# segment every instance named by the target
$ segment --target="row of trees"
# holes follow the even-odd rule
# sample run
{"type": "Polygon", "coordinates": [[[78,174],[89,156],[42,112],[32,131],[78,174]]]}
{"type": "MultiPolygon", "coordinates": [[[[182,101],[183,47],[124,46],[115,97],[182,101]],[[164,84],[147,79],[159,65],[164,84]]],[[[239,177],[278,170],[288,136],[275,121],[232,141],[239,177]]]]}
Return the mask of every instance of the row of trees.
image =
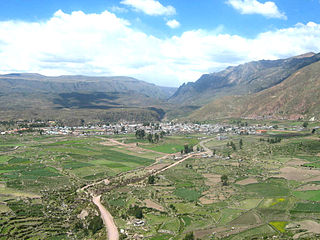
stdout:
{"type": "Polygon", "coordinates": [[[193,145],[186,145],[188,144],[184,145],[184,149],[182,151],[181,149],[181,154],[185,153],[186,154],[193,152],[193,145]]]}
{"type": "MultiPolygon", "coordinates": [[[[235,152],[237,149],[237,148],[233,141],[227,143],[227,147],[232,147],[232,148],[235,152]]],[[[243,141],[241,138],[239,141],[239,148],[242,149],[243,147],[243,141]]]]}
{"type": "Polygon", "coordinates": [[[264,138],[260,138],[259,140],[260,142],[264,142],[265,141],[271,144],[279,143],[283,140],[279,137],[275,137],[277,138],[273,138],[269,139],[269,138],[266,140],[264,138]]]}
{"type": "Polygon", "coordinates": [[[145,139],[145,138],[151,143],[156,143],[165,136],[165,132],[163,131],[162,130],[159,134],[157,133],[153,133],[155,134],[150,133],[146,134],[145,130],[141,129],[140,129],[136,131],[135,135],[137,139],[145,139]]]}

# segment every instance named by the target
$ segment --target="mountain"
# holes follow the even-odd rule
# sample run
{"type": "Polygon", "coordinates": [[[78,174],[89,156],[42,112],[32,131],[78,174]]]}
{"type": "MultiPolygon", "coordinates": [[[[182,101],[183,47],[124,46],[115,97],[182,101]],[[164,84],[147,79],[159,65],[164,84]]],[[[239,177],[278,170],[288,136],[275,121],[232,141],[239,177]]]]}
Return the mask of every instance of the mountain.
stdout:
{"type": "Polygon", "coordinates": [[[45,119],[66,119],[74,121],[77,119],[84,118],[88,120],[110,121],[129,120],[127,121],[140,120],[159,120],[163,118],[166,111],[162,108],[167,108],[166,100],[175,92],[176,88],[162,87],[129,77],[100,77],[78,76],[69,76],[49,77],[38,74],[26,73],[15,73],[13,74],[0,75],[0,120],[23,119],[32,119],[36,118],[45,119]]]}
{"type": "Polygon", "coordinates": [[[306,54],[286,59],[274,60],[266,60],[256,61],[233,67],[229,67],[223,71],[214,73],[202,75],[200,79],[195,82],[190,82],[181,86],[169,100],[172,103],[187,105],[201,106],[213,100],[224,96],[241,95],[256,93],[274,86],[282,82],[292,74],[298,70],[304,67],[320,60],[320,54],[308,53],[306,54]]]}
{"type": "Polygon", "coordinates": [[[244,96],[228,96],[215,100],[192,113],[189,119],[198,120],[205,120],[221,118],[241,118],[264,119],[289,119],[293,120],[300,119],[308,119],[315,117],[318,121],[320,118],[320,61],[319,61],[300,69],[279,84],[260,92],[244,96]]]}
{"type": "Polygon", "coordinates": [[[78,76],[69,76],[49,77],[38,74],[34,74],[26,73],[28,74],[13,73],[15,74],[0,75],[0,87],[2,92],[21,92],[25,93],[30,92],[46,92],[55,93],[78,92],[127,92],[131,91],[154,98],[165,99],[169,98],[176,89],[174,88],[162,87],[129,77],[100,77],[78,76]]]}

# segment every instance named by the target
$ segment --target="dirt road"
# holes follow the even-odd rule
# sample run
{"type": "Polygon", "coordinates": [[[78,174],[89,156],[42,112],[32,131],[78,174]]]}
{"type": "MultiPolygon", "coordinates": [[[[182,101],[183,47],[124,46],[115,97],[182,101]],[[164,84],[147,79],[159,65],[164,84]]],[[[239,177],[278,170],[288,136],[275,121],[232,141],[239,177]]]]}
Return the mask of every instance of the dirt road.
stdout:
{"type": "MultiPolygon", "coordinates": [[[[101,195],[97,196],[94,196],[91,192],[90,194],[93,198],[93,202],[99,209],[102,218],[106,228],[106,230],[108,234],[108,240],[119,240],[119,233],[112,216],[107,210],[101,203],[100,201],[101,195]]],[[[155,174],[158,174],[163,172],[179,164],[192,157],[199,155],[200,154],[191,154],[186,156],[180,160],[156,172],[155,174]]],[[[109,184],[109,180],[105,179],[95,183],[82,187],[81,190],[84,191],[93,186],[104,182],[106,185],[109,184]]],[[[207,140],[200,142],[200,146],[203,147],[208,154],[212,153],[213,152],[202,144],[206,143],[212,139],[207,139],[207,140]]],[[[128,145],[119,142],[115,140],[111,139],[111,142],[128,147],[128,145]]],[[[171,154],[169,154],[164,157],[166,157],[171,154]]]]}
{"type": "Polygon", "coordinates": [[[108,236],[108,240],[119,240],[119,235],[118,230],[115,224],[112,216],[101,203],[100,201],[101,195],[99,196],[94,196],[93,199],[93,203],[98,207],[101,214],[101,218],[102,218],[105,225],[108,236]]]}

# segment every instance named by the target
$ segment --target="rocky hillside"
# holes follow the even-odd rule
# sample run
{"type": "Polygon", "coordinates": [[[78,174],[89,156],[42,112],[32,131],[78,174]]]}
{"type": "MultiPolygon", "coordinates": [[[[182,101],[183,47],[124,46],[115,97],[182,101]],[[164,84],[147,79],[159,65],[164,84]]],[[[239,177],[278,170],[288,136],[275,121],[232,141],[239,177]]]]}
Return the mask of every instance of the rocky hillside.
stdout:
{"type": "Polygon", "coordinates": [[[167,99],[173,94],[176,89],[174,88],[162,87],[129,77],[100,77],[78,76],[69,76],[49,77],[38,74],[17,74],[0,75],[0,88],[2,93],[7,93],[20,92],[24,93],[45,92],[55,93],[78,92],[102,92],[106,93],[115,92],[132,92],[145,95],[149,97],[163,99],[167,99]]]}
{"type": "Polygon", "coordinates": [[[181,86],[173,96],[168,100],[172,103],[176,103],[186,105],[203,105],[213,100],[224,96],[241,95],[256,93],[274,86],[282,82],[295,72],[300,69],[320,60],[320,54],[309,53],[302,55],[286,59],[274,60],[264,60],[252,62],[233,67],[229,67],[223,71],[217,73],[207,74],[203,75],[199,80],[193,83],[188,83],[181,86]]]}
{"type": "Polygon", "coordinates": [[[0,76],[0,120],[23,119],[32,119],[36,118],[43,119],[70,119],[73,121],[77,119],[84,118],[88,120],[111,121],[127,120],[132,121],[136,119],[142,121],[145,119],[149,121],[160,120],[164,117],[167,106],[166,100],[175,92],[175,88],[162,87],[132,78],[128,77],[103,77],[71,76],[49,77],[37,74],[9,74],[0,76]]]}
{"type": "Polygon", "coordinates": [[[318,120],[320,120],[320,61],[319,61],[300,69],[279,84],[260,92],[244,96],[229,96],[215,100],[196,111],[190,115],[190,119],[197,120],[203,120],[236,117],[261,119],[259,118],[270,119],[310,119],[314,117],[318,120]]]}

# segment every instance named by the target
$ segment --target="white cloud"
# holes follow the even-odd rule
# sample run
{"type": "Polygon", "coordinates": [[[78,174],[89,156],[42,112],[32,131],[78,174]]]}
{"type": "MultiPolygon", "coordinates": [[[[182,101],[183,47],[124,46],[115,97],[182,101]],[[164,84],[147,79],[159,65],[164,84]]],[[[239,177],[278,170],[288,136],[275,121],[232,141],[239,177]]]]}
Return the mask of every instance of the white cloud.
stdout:
{"type": "Polygon", "coordinates": [[[180,23],[176,20],[175,19],[167,21],[166,25],[173,29],[180,27],[180,23]]]}
{"type": "Polygon", "coordinates": [[[159,1],[153,0],[122,0],[121,3],[122,4],[130,6],[134,8],[135,10],[144,12],[145,14],[150,15],[158,16],[163,15],[172,15],[176,14],[176,11],[174,7],[169,5],[170,6],[163,6],[159,1]]]}
{"type": "Polygon", "coordinates": [[[204,73],[220,70],[230,65],[235,65],[253,60],[282,58],[300,54],[311,51],[320,52],[320,24],[311,22],[307,24],[298,24],[290,28],[262,33],[255,38],[246,38],[236,35],[222,34],[218,31],[192,30],[183,33],[179,36],[174,36],[167,38],[159,38],[134,29],[127,20],[122,19],[107,11],[99,14],[86,14],[82,12],[75,12],[68,14],[58,11],[49,21],[37,22],[7,21],[0,22],[0,59],[1,73],[20,72],[36,72],[47,75],[77,74],[94,75],[120,75],[131,76],[161,85],[176,86],[187,81],[194,81],[204,73]]]}
{"type": "Polygon", "coordinates": [[[124,8],[116,6],[112,6],[110,10],[115,13],[126,13],[129,11],[125,8],[124,8]]]}
{"type": "Polygon", "coordinates": [[[274,2],[268,1],[264,3],[262,3],[256,0],[228,0],[227,3],[237,10],[242,14],[260,14],[266,17],[270,18],[274,18],[287,19],[286,15],[285,14],[280,12],[277,6],[274,2]]]}

